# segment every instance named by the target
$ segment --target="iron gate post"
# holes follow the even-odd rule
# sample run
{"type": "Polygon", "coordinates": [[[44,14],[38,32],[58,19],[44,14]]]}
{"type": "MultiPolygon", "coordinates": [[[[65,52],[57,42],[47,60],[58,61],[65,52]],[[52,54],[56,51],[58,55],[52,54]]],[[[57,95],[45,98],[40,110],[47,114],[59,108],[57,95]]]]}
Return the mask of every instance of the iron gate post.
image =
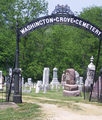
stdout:
{"type": "Polygon", "coordinates": [[[15,69],[13,70],[13,74],[15,74],[14,85],[14,89],[13,102],[18,103],[22,103],[21,95],[19,93],[19,75],[20,71],[19,66],[19,32],[18,23],[18,19],[17,21],[17,39],[16,43],[17,41],[16,52],[16,56],[15,65],[15,69]]]}
{"type": "Polygon", "coordinates": [[[102,104],[102,69],[100,69],[101,79],[101,88],[100,97],[100,101],[102,104]]]}

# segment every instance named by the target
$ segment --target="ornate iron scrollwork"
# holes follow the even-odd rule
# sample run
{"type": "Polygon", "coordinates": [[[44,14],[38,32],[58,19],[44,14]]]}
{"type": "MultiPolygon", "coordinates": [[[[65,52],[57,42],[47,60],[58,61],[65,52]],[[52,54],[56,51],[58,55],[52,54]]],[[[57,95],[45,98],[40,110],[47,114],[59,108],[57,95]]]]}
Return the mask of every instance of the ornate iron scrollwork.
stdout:
{"type": "Polygon", "coordinates": [[[64,5],[60,6],[59,3],[55,8],[55,10],[51,13],[54,14],[68,14],[73,15],[75,14],[71,11],[69,6],[68,5],[62,6],[64,5]]]}

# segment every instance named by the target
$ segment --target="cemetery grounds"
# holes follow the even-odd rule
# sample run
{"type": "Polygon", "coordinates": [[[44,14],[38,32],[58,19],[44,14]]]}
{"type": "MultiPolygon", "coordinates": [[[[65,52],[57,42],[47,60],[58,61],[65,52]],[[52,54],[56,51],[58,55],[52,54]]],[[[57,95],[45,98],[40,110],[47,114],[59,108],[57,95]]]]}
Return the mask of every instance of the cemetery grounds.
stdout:
{"type": "MultiPolygon", "coordinates": [[[[58,89],[55,88],[52,90],[47,91],[47,93],[43,93],[43,91],[40,91],[40,93],[35,93],[35,88],[32,88],[32,92],[30,93],[22,93],[22,103],[18,104],[16,104],[12,102],[7,103],[3,102],[0,102],[0,120],[19,120],[17,119],[26,120],[82,120],[102,120],[102,103],[94,102],[89,102],[88,100],[84,100],[83,94],[83,92],[81,97],[64,97],[63,94],[63,88],[61,87],[58,89]]],[[[2,97],[1,94],[0,97],[2,97]]]]}

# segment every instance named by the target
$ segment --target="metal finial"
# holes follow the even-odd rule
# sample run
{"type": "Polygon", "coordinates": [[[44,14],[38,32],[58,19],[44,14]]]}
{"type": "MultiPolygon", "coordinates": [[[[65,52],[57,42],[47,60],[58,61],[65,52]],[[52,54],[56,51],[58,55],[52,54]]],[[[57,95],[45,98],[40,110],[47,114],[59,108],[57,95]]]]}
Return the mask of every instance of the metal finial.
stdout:
{"type": "Polygon", "coordinates": [[[51,13],[54,14],[68,14],[73,15],[75,14],[71,11],[69,6],[67,5],[63,6],[65,5],[61,5],[60,7],[59,3],[55,8],[55,10],[51,13]]]}

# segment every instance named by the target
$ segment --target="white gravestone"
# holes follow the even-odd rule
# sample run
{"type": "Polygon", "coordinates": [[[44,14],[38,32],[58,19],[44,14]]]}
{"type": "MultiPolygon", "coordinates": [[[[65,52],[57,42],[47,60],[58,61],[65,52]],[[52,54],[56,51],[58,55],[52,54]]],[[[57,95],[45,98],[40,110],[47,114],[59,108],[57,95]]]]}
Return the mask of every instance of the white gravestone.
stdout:
{"type": "Polygon", "coordinates": [[[28,87],[28,86],[27,83],[27,81],[24,85],[24,90],[22,90],[22,92],[27,93],[31,93],[31,86],[30,86],[28,87]],[[27,87],[29,88],[26,89],[26,88],[27,87]]]}
{"type": "Polygon", "coordinates": [[[80,76],[78,72],[76,70],[75,73],[75,80],[77,85],[80,85],[80,76]]]}
{"type": "Polygon", "coordinates": [[[39,93],[40,91],[41,81],[37,81],[36,89],[35,93],[39,93]]]}
{"type": "Polygon", "coordinates": [[[91,63],[88,65],[87,72],[87,78],[85,82],[85,86],[86,86],[90,87],[93,83],[94,76],[95,72],[95,65],[93,63],[93,59],[94,61],[93,55],[90,59],[91,63]]]}
{"type": "Polygon", "coordinates": [[[0,90],[2,90],[2,71],[0,71],[0,90]]]}
{"type": "Polygon", "coordinates": [[[84,84],[83,81],[83,77],[80,77],[80,80],[78,86],[78,90],[82,91],[82,85],[84,84]]]}
{"type": "Polygon", "coordinates": [[[22,76],[22,87],[24,84],[24,78],[22,76]]]}
{"type": "Polygon", "coordinates": [[[80,77],[80,85],[83,85],[84,84],[83,79],[83,77],[80,77]]]}
{"type": "Polygon", "coordinates": [[[57,76],[57,71],[58,71],[56,67],[53,69],[53,78],[51,84],[55,85],[58,84],[59,84],[57,76]]]}
{"type": "Polygon", "coordinates": [[[50,90],[49,79],[49,70],[50,72],[49,68],[45,67],[43,71],[43,88],[44,90],[45,88],[44,88],[46,84],[46,88],[47,90],[50,90]]]}
{"type": "Polygon", "coordinates": [[[49,83],[49,68],[44,68],[43,73],[43,85],[48,85],[49,83]]]}
{"type": "Polygon", "coordinates": [[[75,72],[75,79],[76,83],[78,86],[78,90],[82,91],[82,85],[84,84],[83,81],[83,77],[80,77],[79,73],[76,71],[75,72]]]}
{"type": "Polygon", "coordinates": [[[63,73],[61,77],[61,85],[64,86],[66,82],[66,78],[65,71],[63,71],[63,73]]]}
{"type": "Polygon", "coordinates": [[[32,84],[32,79],[30,78],[28,78],[28,83],[29,85],[32,84]]]}
{"type": "Polygon", "coordinates": [[[33,83],[31,78],[28,78],[28,86],[32,86],[30,87],[33,88],[33,83]]]}

